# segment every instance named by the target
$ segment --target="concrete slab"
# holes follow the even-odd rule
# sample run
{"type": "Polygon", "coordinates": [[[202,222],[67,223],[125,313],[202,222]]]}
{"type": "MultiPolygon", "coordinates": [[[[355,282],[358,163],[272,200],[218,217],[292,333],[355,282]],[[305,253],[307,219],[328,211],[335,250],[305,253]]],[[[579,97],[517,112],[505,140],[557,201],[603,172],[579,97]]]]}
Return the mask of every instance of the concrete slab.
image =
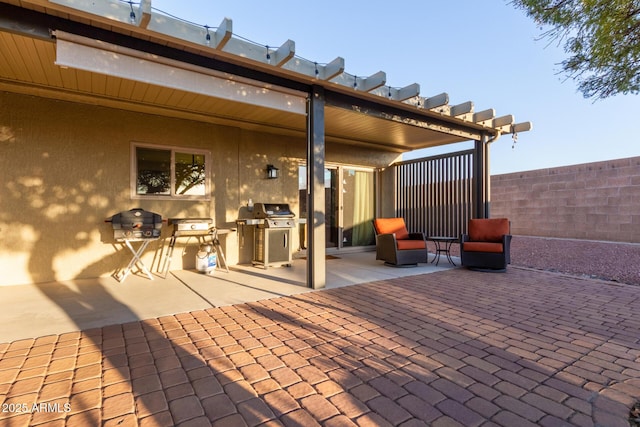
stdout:
{"type": "Polygon", "coordinates": [[[87,279],[72,281],[0,287],[0,301],[3,301],[3,309],[0,315],[0,341],[12,341],[17,339],[55,334],[98,327],[116,323],[122,323],[182,312],[210,308],[209,303],[185,287],[183,283],[170,275],[167,279],[157,278],[152,281],[147,278],[131,276],[122,284],[112,278],[87,279]]]}
{"type": "MultiPolygon", "coordinates": [[[[86,279],[72,281],[0,287],[0,299],[3,303],[3,309],[0,315],[0,342],[10,342],[15,340],[63,333],[199,310],[292,295],[311,291],[306,286],[306,261],[298,258],[291,266],[265,269],[249,265],[231,266],[229,274],[219,269],[211,276],[188,270],[173,271],[165,278],[155,275],[152,281],[145,276],[133,274],[121,283],[112,278],[86,279]]],[[[374,281],[439,271],[453,267],[442,262],[438,268],[431,264],[422,264],[414,268],[396,268],[387,266],[376,260],[373,252],[348,253],[327,261],[327,288],[332,288],[374,281]]]]}

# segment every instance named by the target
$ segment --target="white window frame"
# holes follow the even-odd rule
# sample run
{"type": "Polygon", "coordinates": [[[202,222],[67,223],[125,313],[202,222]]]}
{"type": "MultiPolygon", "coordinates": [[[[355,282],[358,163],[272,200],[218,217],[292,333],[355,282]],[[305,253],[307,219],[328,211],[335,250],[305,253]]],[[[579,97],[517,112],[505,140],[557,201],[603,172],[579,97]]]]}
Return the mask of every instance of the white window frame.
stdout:
{"type": "Polygon", "coordinates": [[[211,200],[211,151],[180,146],[173,146],[159,145],[136,142],[132,142],[130,152],[130,185],[131,199],[158,200],[211,200]],[[171,155],[171,162],[170,171],[171,175],[170,188],[170,194],[163,195],[157,194],[151,194],[147,195],[141,194],[137,194],[137,178],[138,173],[137,168],[137,148],[145,148],[170,151],[171,155]],[[181,195],[175,194],[175,156],[176,152],[203,155],[205,159],[205,195],[181,195]]]}

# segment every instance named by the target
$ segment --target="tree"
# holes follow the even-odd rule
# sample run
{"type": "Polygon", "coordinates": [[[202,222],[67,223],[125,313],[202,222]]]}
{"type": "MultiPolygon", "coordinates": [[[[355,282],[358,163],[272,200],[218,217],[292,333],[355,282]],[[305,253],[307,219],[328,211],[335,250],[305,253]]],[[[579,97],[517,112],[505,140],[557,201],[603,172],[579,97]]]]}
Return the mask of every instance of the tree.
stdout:
{"type": "Polygon", "coordinates": [[[543,37],[562,44],[569,57],[561,63],[564,73],[578,83],[578,88],[585,98],[603,99],[618,94],[638,94],[640,90],[640,0],[512,0],[513,4],[542,26],[552,27],[543,33],[543,37]]]}

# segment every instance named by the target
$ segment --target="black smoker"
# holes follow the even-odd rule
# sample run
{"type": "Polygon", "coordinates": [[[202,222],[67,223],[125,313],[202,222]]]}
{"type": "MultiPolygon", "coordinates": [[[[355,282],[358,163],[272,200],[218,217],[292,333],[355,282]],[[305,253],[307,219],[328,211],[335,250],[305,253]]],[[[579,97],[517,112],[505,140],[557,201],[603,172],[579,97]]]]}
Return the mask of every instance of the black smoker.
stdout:
{"type": "Polygon", "coordinates": [[[278,203],[255,203],[253,208],[254,218],[262,220],[257,224],[255,232],[253,259],[251,263],[261,265],[266,269],[270,266],[291,266],[292,260],[292,234],[296,224],[295,215],[290,209],[288,204],[278,203]]]}

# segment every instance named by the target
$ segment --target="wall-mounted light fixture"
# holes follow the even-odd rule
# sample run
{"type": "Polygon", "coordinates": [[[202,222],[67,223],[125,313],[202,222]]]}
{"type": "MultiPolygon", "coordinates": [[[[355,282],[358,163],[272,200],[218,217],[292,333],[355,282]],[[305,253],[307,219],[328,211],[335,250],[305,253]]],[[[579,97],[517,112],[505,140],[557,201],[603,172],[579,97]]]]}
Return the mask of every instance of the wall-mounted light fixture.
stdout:
{"type": "Polygon", "coordinates": [[[267,178],[270,179],[277,179],[278,177],[278,171],[280,170],[273,165],[272,164],[268,164],[266,168],[267,174],[267,178]]]}

